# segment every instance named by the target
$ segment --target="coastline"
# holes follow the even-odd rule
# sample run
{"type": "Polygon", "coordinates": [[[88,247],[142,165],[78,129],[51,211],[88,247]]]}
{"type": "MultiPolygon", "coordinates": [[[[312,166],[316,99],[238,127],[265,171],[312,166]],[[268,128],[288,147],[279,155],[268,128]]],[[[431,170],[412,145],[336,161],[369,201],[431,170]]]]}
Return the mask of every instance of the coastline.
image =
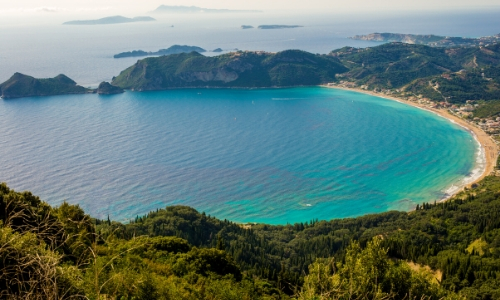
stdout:
{"type": "Polygon", "coordinates": [[[466,177],[460,182],[448,187],[443,198],[438,200],[439,202],[446,201],[462,191],[466,188],[470,188],[474,184],[480,181],[495,171],[498,154],[498,147],[494,140],[485,132],[480,128],[452,114],[445,109],[441,109],[433,108],[396,97],[377,93],[357,88],[352,88],[339,86],[319,85],[322,87],[356,92],[395,101],[421,109],[431,112],[448,120],[449,121],[462,127],[471,133],[474,138],[479,145],[479,149],[476,153],[476,161],[471,176],[466,177]]]}

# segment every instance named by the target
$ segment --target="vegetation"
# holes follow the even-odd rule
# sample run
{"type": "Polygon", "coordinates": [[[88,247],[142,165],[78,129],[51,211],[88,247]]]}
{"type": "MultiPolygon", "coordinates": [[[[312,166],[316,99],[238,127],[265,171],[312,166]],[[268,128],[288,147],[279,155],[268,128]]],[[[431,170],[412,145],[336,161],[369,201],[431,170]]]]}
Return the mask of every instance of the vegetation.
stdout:
{"type": "Polygon", "coordinates": [[[98,94],[114,94],[123,93],[124,91],[124,90],[118,87],[114,86],[107,82],[104,82],[104,81],[99,84],[97,91],[98,94]]]}
{"type": "Polygon", "coordinates": [[[20,193],[10,190],[4,183],[0,187],[0,252],[3,259],[0,263],[0,296],[6,298],[47,299],[85,296],[91,299],[233,299],[285,299],[289,297],[303,299],[438,299],[446,298],[495,299],[500,298],[500,177],[487,177],[473,189],[464,191],[448,202],[418,205],[414,212],[391,212],[341,220],[321,221],[275,226],[261,224],[244,226],[212,217],[185,206],[168,207],[136,218],[134,222],[123,224],[109,220],[93,220],[77,206],[66,204],[54,209],[29,192],[20,193]]]}
{"type": "Polygon", "coordinates": [[[261,52],[235,52],[213,57],[207,57],[195,52],[148,58],[140,60],[134,65],[123,71],[113,80],[112,84],[125,89],[144,90],[156,90],[185,87],[260,87],[314,85],[335,81],[335,75],[348,70],[335,58],[330,56],[320,56],[297,50],[287,50],[276,54],[261,52]]]}
{"type": "Polygon", "coordinates": [[[473,115],[474,117],[483,118],[498,116],[500,117],[500,100],[491,100],[493,101],[489,101],[485,102],[485,101],[479,103],[478,107],[474,110],[473,115]]]}
{"type": "Polygon", "coordinates": [[[12,98],[39,96],[45,96],[65,94],[81,94],[88,93],[93,91],[77,85],[73,80],[62,74],[59,75],[53,78],[42,79],[38,79],[19,73],[15,73],[10,79],[0,85],[1,97],[5,99],[12,98]]]}
{"type": "Polygon", "coordinates": [[[363,49],[345,47],[331,52],[331,55],[340,59],[342,63],[350,69],[347,73],[340,75],[347,80],[371,89],[396,89],[398,93],[415,95],[437,101],[446,101],[450,103],[464,103],[468,100],[489,100],[500,99],[500,44],[495,44],[484,47],[454,48],[432,48],[428,46],[398,43],[391,43],[375,47],[363,49]]]}

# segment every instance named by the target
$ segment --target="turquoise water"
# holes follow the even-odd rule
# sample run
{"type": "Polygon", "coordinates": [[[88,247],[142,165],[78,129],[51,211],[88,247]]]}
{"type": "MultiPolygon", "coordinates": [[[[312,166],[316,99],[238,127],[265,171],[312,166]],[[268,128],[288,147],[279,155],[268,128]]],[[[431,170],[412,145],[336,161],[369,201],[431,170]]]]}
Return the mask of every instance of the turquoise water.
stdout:
{"type": "Polygon", "coordinates": [[[476,143],[468,132],[438,116],[397,102],[348,91],[312,87],[308,88],[251,90],[225,89],[179,90],[152,92],[128,92],[114,96],[79,95],[16,99],[0,101],[0,180],[19,190],[29,190],[55,206],[65,201],[79,204],[93,216],[104,218],[109,214],[111,218],[124,221],[158,208],[176,204],[188,205],[220,218],[241,222],[263,222],[273,224],[348,217],[391,210],[410,210],[418,203],[440,199],[447,188],[470,174],[474,166],[476,143]]]}

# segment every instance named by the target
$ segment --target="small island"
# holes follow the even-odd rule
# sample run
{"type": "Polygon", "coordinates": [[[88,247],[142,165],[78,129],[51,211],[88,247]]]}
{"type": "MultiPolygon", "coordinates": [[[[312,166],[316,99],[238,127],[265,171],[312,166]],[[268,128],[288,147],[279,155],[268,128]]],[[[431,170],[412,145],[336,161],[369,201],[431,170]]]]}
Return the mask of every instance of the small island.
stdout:
{"type": "Polygon", "coordinates": [[[90,20],[81,20],[69,21],[62,24],[65,25],[101,25],[118,24],[123,23],[144,22],[155,21],[157,20],[153,18],[148,16],[142,16],[131,18],[129,18],[121,16],[109,16],[111,17],[100,18],[102,19],[90,20]]]}
{"type": "MultiPolygon", "coordinates": [[[[175,54],[184,53],[196,52],[201,53],[206,52],[206,50],[200,47],[195,46],[179,45],[174,45],[166,49],[161,49],[155,52],[148,52],[141,50],[135,50],[127,52],[123,52],[112,56],[115,58],[135,57],[152,56],[159,56],[175,54]]],[[[218,51],[213,51],[216,52],[218,51]]]]}
{"type": "Polygon", "coordinates": [[[241,29],[253,29],[254,27],[250,25],[243,25],[242,24],[241,29]]]}
{"type": "Polygon", "coordinates": [[[198,13],[263,13],[259,10],[242,10],[220,9],[213,9],[205,8],[194,6],[177,6],[161,5],[152,12],[155,13],[166,13],[175,14],[198,13]]]}
{"type": "Polygon", "coordinates": [[[215,53],[223,52],[223,49],[219,48],[212,50],[212,52],[217,52],[215,53]]]}
{"type": "Polygon", "coordinates": [[[259,28],[257,29],[284,29],[293,28],[304,27],[300,25],[261,25],[257,27],[259,28]]]}
{"type": "Polygon", "coordinates": [[[69,94],[78,94],[95,93],[95,90],[85,88],[76,84],[77,83],[65,75],[61,74],[53,78],[38,79],[30,76],[19,73],[15,73],[12,77],[0,85],[1,98],[6,99],[39,96],[47,96],[69,94]]]}

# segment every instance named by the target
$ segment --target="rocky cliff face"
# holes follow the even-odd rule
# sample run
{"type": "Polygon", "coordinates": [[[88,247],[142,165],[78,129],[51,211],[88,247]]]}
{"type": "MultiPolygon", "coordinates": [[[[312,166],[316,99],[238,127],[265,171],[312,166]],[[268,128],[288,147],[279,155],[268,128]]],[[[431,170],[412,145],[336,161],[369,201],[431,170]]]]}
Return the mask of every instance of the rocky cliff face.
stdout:
{"type": "Polygon", "coordinates": [[[114,86],[107,82],[101,82],[98,87],[97,92],[99,94],[103,94],[105,95],[123,93],[124,91],[124,90],[118,87],[114,86]]]}

